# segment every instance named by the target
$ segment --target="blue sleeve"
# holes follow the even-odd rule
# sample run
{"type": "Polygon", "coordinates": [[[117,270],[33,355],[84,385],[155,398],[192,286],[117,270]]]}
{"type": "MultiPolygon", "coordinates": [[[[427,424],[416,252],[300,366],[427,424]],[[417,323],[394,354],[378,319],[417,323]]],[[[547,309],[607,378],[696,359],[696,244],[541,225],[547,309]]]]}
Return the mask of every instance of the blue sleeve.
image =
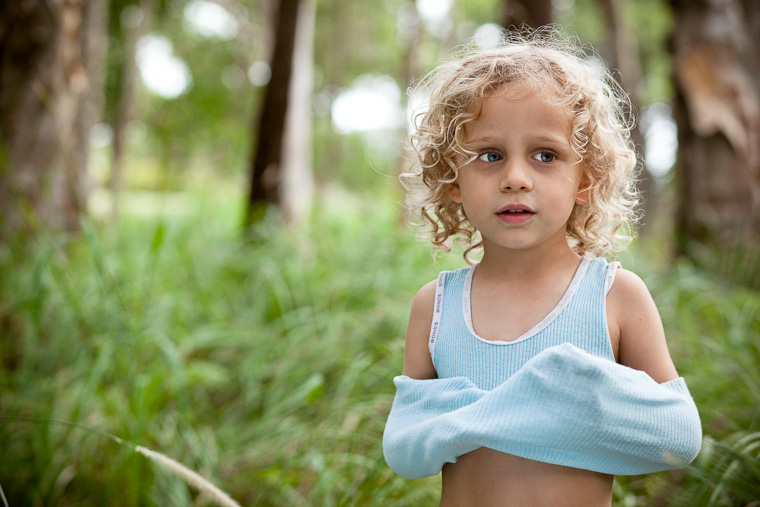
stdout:
{"type": "Polygon", "coordinates": [[[386,461],[394,471],[405,478],[418,478],[438,474],[446,462],[455,462],[459,456],[483,446],[532,460],[618,475],[634,475],[684,467],[694,459],[700,450],[702,438],[700,416],[682,377],[660,385],[645,373],[592,356],[569,344],[548,348],[532,359],[504,383],[491,391],[481,390],[464,377],[418,381],[402,375],[394,379],[397,391],[383,436],[383,448],[386,461]]]}

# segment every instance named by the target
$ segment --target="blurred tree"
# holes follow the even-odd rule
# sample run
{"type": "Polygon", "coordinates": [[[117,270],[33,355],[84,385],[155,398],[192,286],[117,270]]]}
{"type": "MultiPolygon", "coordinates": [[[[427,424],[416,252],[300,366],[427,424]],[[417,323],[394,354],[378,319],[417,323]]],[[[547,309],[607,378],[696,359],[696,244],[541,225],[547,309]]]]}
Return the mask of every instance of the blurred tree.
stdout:
{"type": "Polygon", "coordinates": [[[415,80],[419,78],[421,73],[420,56],[420,43],[423,36],[423,27],[415,1],[411,0],[405,2],[400,6],[398,15],[399,35],[403,45],[403,62],[401,79],[401,83],[406,87],[412,86],[415,80]]]}
{"type": "Polygon", "coordinates": [[[2,219],[0,234],[12,233],[34,226],[34,222],[53,229],[77,230],[79,214],[87,208],[86,174],[89,131],[95,117],[101,89],[99,75],[105,32],[105,3],[93,0],[48,2],[40,0],[21,2],[5,1],[0,4],[0,212],[2,219]]]}
{"type": "Polygon", "coordinates": [[[716,2],[705,0],[670,0],[674,15],[678,22],[674,24],[671,43],[676,89],[674,113],[678,128],[677,180],[678,184],[677,240],[678,252],[701,261],[734,269],[738,262],[731,262],[731,257],[753,267],[757,276],[758,249],[760,245],[760,51],[760,2],[735,0],[716,2]]]}
{"type": "Polygon", "coordinates": [[[278,0],[273,47],[270,60],[271,78],[266,87],[262,108],[258,118],[251,160],[251,179],[249,197],[245,220],[247,226],[259,220],[269,203],[280,207],[286,220],[295,220],[303,216],[305,202],[294,202],[293,196],[298,195],[303,199],[310,199],[310,189],[298,188],[299,183],[310,184],[310,169],[309,165],[310,137],[309,125],[312,72],[312,49],[314,14],[313,0],[278,0]],[[294,65],[298,65],[298,72],[294,72],[294,65]]]}
{"type": "Polygon", "coordinates": [[[140,0],[128,2],[113,0],[110,5],[109,30],[113,40],[119,42],[120,52],[113,51],[112,55],[116,68],[113,69],[115,84],[114,110],[110,116],[110,123],[112,131],[111,170],[108,184],[112,197],[112,219],[118,215],[119,199],[122,190],[125,153],[126,129],[128,122],[133,119],[136,109],[137,89],[139,77],[137,70],[136,56],[138,40],[149,31],[155,7],[155,0],[140,0]]]}
{"type": "Polygon", "coordinates": [[[297,30],[293,59],[294,72],[291,78],[282,155],[281,207],[285,223],[292,224],[301,223],[311,210],[313,189],[311,127],[312,100],[314,77],[313,54],[314,50],[315,0],[302,0],[298,13],[297,30]]]}
{"type": "Polygon", "coordinates": [[[155,191],[181,191],[201,188],[207,191],[210,182],[238,186],[232,180],[242,172],[249,147],[250,111],[259,102],[264,78],[260,66],[251,64],[266,60],[269,45],[266,21],[260,2],[243,3],[232,0],[110,0],[110,29],[105,117],[112,129],[113,137],[110,152],[112,164],[104,164],[95,175],[104,187],[124,185],[125,189],[155,191]],[[154,66],[150,71],[148,63],[157,59],[156,41],[169,51],[162,57],[169,67],[184,67],[187,86],[177,95],[168,96],[146,83],[146,75],[162,75],[165,82],[176,82],[176,74],[163,74],[154,66]]]}
{"type": "Polygon", "coordinates": [[[502,25],[508,28],[512,26],[518,27],[524,24],[530,27],[535,28],[552,23],[553,18],[552,13],[552,0],[505,0],[503,3],[502,20],[502,25]]]}
{"type": "MultiPolygon", "coordinates": [[[[417,20],[408,18],[414,3],[407,0],[387,0],[383,2],[372,0],[355,0],[351,2],[317,2],[317,30],[315,34],[315,66],[316,104],[314,149],[315,159],[315,173],[318,183],[335,182],[352,189],[365,189],[376,183],[376,172],[367,166],[371,165],[380,172],[392,173],[395,169],[384,161],[371,160],[371,151],[378,146],[364,133],[343,134],[335,131],[332,116],[332,102],[363,76],[389,75],[404,90],[407,82],[402,61],[408,50],[408,31],[417,20]]],[[[438,45],[424,34],[417,43],[420,69],[437,59],[438,45]]],[[[402,145],[399,134],[398,148],[402,145]]]]}
{"type": "Polygon", "coordinates": [[[130,166],[130,185],[152,190],[186,190],[194,187],[206,190],[210,182],[223,182],[240,173],[244,166],[249,145],[250,109],[259,100],[263,77],[252,72],[252,64],[266,58],[270,42],[264,36],[268,31],[267,22],[257,2],[251,2],[250,9],[240,3],[229,1],[191,0],[162,0],[167,6],[157,5],[155,23],[148,37],[161,39],[170,44],[172,56],[186,65],[190,80],[186,89],[178,96],[169,98],[149,91],[141,96],[136,116],[145,126],[148,133],[143,143],[131,150],[139,163],[130,166]],[[208,18],[217,23],[221,20],[230,31],[220,33],[198,25],[198,19],[192,13],[197,9],[202,12],[211,6],[219,8],[208,18]]]}

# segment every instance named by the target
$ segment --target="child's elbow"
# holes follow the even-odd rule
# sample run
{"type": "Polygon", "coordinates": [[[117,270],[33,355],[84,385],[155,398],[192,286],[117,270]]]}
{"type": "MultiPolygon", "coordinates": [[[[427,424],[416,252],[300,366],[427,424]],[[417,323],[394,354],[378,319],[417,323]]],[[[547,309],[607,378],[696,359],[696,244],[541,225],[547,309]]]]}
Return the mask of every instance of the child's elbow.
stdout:
{"type": "Polygon", "coordinates": [[[663,450],[662,460],[665,464],[669,465],[673,468],[682,468],[687,466],[696,459],[701,449],[703,439],[701,421],[696,406],[692,400],[688,400],[688,406],[685,410],[677,425],[673,429],[673,437],[671,441],[674,444],[663,450]]]}

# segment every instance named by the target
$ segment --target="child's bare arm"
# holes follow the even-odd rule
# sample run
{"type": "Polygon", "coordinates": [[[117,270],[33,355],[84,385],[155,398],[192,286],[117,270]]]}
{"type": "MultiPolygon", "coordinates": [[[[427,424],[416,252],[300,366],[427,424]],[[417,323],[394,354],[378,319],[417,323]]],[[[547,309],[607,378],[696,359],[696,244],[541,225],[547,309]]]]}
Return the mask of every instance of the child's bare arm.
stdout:
{"type": "Polygon", "coordinates": [[[406,335],[406,341],[403,374],[409,377],[417,379],[431,379],[437,376],[428,348],[428,342],[432,317],[436,286],[435,279],[422,287],[418,292],[413,301],[406,335]]]}
{"type": "Polygon", "coordinates": [[[607,296],[608,318],[611,330],[619,332],[619,342],[618,362],[629,367],[646,372],[656,381],[660,383],[675,379],[678,375],[669,353],[662,323],[658,310],[644,282],[635,273],[619,268],[612,288],[607,296]]]}

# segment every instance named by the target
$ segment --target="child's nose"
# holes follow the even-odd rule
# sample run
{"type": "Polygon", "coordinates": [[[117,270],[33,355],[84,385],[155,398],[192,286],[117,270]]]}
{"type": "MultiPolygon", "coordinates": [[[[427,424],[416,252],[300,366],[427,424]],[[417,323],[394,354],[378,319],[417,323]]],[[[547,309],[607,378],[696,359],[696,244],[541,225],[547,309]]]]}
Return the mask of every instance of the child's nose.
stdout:
{"type": "Polygon", "coordinates": [[[503,171],[500,183],[500,187],[502,191],[509,191],[528,190],[532,189],[532,181],[529,175],[528,167],[526,167],[526,162],[518,160],[508,160],[503,167],[503,171]]]}

